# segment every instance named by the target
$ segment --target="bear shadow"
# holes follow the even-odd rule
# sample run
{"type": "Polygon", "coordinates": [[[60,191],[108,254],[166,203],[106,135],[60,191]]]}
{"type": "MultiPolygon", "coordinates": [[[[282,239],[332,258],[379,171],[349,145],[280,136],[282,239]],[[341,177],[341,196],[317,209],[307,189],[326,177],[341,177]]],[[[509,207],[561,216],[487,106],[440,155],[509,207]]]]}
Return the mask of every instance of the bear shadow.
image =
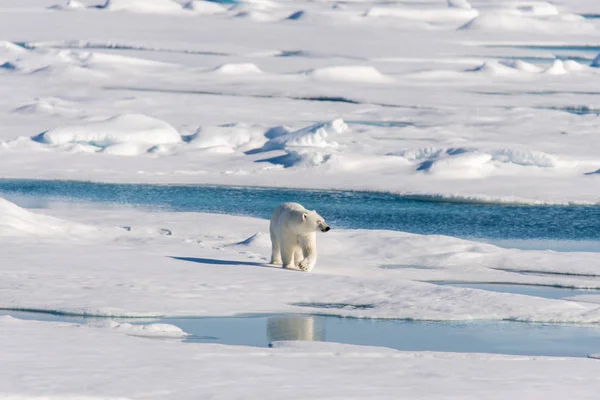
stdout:
{"type": "Polygon", "coordinates": [[[248,261],[226,260],[206,258],[184,257],[170,256],[168,257],[177,260],[192,262],[203,264],[217,265],[244,266],[249,266],[269,268],[274,268],[281,269],[281,266],[276,266],[266,263],[252,262],[248,261]]]}

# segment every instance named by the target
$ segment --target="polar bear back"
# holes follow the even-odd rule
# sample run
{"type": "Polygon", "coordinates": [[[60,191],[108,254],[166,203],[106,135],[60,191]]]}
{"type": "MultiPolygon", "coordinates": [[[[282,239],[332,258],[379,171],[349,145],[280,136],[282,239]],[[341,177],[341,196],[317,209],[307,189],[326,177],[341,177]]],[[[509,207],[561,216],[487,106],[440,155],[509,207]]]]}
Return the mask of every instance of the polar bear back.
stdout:
{"type": "Polygon", "coordinates": [[[301,204],[292,202],[287,202],[278,206],[274,211],[271,219],[271,223],[279,223],[280,218],[286,223],[296,220],[300,223],[303,213],[308,212],[301,204]]]}

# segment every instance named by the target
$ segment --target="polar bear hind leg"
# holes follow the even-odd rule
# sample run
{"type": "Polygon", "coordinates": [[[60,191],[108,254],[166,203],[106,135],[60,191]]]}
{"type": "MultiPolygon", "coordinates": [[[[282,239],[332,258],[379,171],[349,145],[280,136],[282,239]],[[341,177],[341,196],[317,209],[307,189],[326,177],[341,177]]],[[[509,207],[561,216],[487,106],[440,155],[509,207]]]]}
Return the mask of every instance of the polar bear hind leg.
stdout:
{"type": "Polygon", "coordinates": [[[272,245],[272,251],[271,264],[276,264],[281,265],[282,263],[281,248],[281,244],[278,238],[273,229],[270,230],[270,234],[272,245]]]}

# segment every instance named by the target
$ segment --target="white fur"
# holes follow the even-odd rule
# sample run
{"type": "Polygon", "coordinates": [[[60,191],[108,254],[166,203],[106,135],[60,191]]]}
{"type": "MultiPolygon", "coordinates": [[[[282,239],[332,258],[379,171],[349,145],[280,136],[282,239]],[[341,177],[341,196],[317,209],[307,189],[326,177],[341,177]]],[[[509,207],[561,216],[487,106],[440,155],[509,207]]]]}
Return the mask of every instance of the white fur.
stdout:
{"type": "Polygon", "coordinates": [[[274,210],[270,223],[270,233],[272,245],[272,256],[271,263],[276,264],[282,264],[283,268],[294,269],[299,269],[305,271],[309,271],[313,269],[317,260],[316,233],[319,230],[325,232],[330,229],[321,216],[315,211],[306,210],[303,206],[297,203],[283,203],[274,210]]]}

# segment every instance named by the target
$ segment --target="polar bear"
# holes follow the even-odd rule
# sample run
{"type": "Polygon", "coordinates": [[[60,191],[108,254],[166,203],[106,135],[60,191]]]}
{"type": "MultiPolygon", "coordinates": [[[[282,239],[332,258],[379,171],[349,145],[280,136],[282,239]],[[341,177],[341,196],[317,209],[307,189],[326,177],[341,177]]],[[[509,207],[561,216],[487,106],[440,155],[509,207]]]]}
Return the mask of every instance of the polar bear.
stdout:
{"type": "Polygon", "coordinates": [[[297,203],[288,202],[280,205],[274,210],[270,223],[270,234],[272,245],[272,253],[271,264],[282,264],[283,268],[292,269],[299,269],[305,271],[310,271],[315,265],[317,259],[316,236],[316,231],[328,232],[330,228],[319,214],[315,211],[306,210],[303,206],[297,203]]]}

